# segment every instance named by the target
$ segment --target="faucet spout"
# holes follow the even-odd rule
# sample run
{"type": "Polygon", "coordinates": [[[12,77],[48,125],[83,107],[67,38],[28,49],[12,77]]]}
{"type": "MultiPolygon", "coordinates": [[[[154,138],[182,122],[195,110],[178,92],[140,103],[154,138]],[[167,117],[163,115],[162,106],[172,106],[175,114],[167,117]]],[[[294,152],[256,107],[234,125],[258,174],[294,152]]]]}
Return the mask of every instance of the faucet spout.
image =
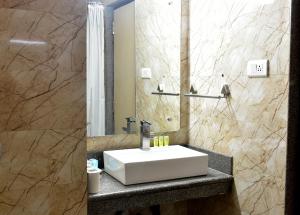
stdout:
{"type": "Polygon", "coordinates": [[[144,120],[142,122],[141,120],[140,133],[140,148],[143,150],[150,150],[151,133],[150,130],[151,132],[151,123],[148,122],[144,120]]]}

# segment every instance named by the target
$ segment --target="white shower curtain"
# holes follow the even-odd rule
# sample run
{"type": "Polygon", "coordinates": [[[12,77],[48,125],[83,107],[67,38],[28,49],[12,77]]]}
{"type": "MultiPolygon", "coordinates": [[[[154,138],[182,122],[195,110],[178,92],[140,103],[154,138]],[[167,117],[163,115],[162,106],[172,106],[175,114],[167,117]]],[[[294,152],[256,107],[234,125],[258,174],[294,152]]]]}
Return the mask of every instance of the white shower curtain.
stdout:
{"type": "Polygon", "coordinates": [[[87,135],[91,137],[105,135],[105,97],[104,74],[104,17],[103,6],[99,4],[89,4],[88,7],[87,30],[87,135]]]}

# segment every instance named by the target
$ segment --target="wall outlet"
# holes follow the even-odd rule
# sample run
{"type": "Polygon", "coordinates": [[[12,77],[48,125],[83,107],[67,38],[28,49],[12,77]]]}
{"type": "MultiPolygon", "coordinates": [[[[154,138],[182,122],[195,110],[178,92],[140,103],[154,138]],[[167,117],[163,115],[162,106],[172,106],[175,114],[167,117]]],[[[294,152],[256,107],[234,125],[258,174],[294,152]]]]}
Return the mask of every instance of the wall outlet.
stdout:
{"type": "Polygon", "coordinates": [[[141,68],[140,72],[141,76],[141,78],[146,79],[151,79],[152,77],[152,73],[151,68],[141,68]]]}
{"type": "Polygon", "coordinates": [[[248,77],[267,77],[268,75],[268,69],[269,71],[268,64],[268,60],[264,59],[265,60],[253,60],[248,62],[247,69],[247,73],[248,77]]]}

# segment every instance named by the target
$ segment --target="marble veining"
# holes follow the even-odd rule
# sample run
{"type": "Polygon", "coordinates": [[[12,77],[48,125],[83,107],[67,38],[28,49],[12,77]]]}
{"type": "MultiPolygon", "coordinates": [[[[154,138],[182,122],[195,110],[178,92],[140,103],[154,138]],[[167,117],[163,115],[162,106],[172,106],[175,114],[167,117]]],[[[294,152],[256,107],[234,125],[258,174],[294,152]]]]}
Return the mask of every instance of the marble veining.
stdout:
{"type": "Polygon", "coordinates": [[[0,7],[6,8],[21,9],[34,11],[38,11],[47,12],[58,15],[59,14],[70,14],[79,16],[83,16],[86,13],[87,1],[83,0],[50,0],[52,1],[46,0],[1,0],[0,3],[0,7]]]}
{"type": "Polygon", "coordinates": [[[0,215],[12,215],[83,214],[87,214],[86,183],[86,173],[85,90],[85,37],[86,1],[74,0],[70,1],[24,0],[0,0],[0,142],[1,146],[0,169],[0,215]]]}
{"type": "Polygon", "coordinates": [[[54,128],[65,128],[76,127],[76,124],[82,126],[85,120],[85,85],[81,84],[85,81],[85,74],[82,72],[85,67],[85,53],[78,52],[78,50],[84,50],[85,44],[84,16],[65,15],[66,16],[28,10],[0,8],[0,43],[1,47],[0,54],[1,59],[0,64],[0,90],[0,99],[1,103],[0,120],[0,131],[9,130],[43,129],[54,128]],[[29,43],[40,42],[40,44],[31,44],[29,43]]]}
{"type": "Polygon", "coordinates": [[[80,157],[86,154],[85,139],[85,129],[71,129],[69,130],[42,130],[11,132],[4,132],[0,134],[0,142],[2,145],[3,154],[0,161],[0,214],[20,214],[23,210],[22,214],[63,214],[64,211],[77,211],[84,210],[86,198],[85,194],[86,184],[85,164],[80,157]]]}
{"type": "Polygon", "coordinates": [[[164,83],[165,87],[164,92],[180,93],[180,58],[181,12],[181,1],[154,0],[135,0],[135,26],[136,48],[136,68],[137,74],[136,89],[137,99],[136,103],[137,111],[137,118],[149,120],[152,123],[154,131],[158,132],[163,131],[177,131],[180,127],[180,98],[172,96],[155,96],[150,94],[156,91],[159,83],[164,83]],[[139,72],[142,67],[149,67],[152,71],[152,79],[142,79],[139,72]]]}
{"type": "Polygon", "coordinates": [[[290,32],[290,1],[279,0],[267,1],[244,1],[232,0],[218,1],[190,0],[190,80],[201,94],[219,94],[223,83],[229,84],[232,95],[228,100],[190,99],[190,113],[189,140],[190,144],[234,156],[234,173],[236,193],[229,197],[234,200],[231,205],[225,205],[220,201],[210,201],[211,207],[201,207],[201,211],[208,214],[284,214],[284,207],[286,151],[288,92],[288,88],[290,32]],[[270,59],[270,73],[268,78],[248,78],[246,74],[247,61],[255,59],[270,59]]]}

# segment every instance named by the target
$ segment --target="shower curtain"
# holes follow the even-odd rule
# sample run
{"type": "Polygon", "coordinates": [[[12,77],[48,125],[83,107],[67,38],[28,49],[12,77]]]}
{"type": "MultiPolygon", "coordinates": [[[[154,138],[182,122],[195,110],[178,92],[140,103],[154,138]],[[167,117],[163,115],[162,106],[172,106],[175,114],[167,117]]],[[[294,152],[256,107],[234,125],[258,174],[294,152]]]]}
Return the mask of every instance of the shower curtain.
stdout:
{"type": "Polygon", "coordinates": [[[104,9],[102,5],[95,3],[88,5],[87,32],[87,134],[89,137],[100,136],[105,135],[105,97],[104,74],[104,14],[104,9]]]}

